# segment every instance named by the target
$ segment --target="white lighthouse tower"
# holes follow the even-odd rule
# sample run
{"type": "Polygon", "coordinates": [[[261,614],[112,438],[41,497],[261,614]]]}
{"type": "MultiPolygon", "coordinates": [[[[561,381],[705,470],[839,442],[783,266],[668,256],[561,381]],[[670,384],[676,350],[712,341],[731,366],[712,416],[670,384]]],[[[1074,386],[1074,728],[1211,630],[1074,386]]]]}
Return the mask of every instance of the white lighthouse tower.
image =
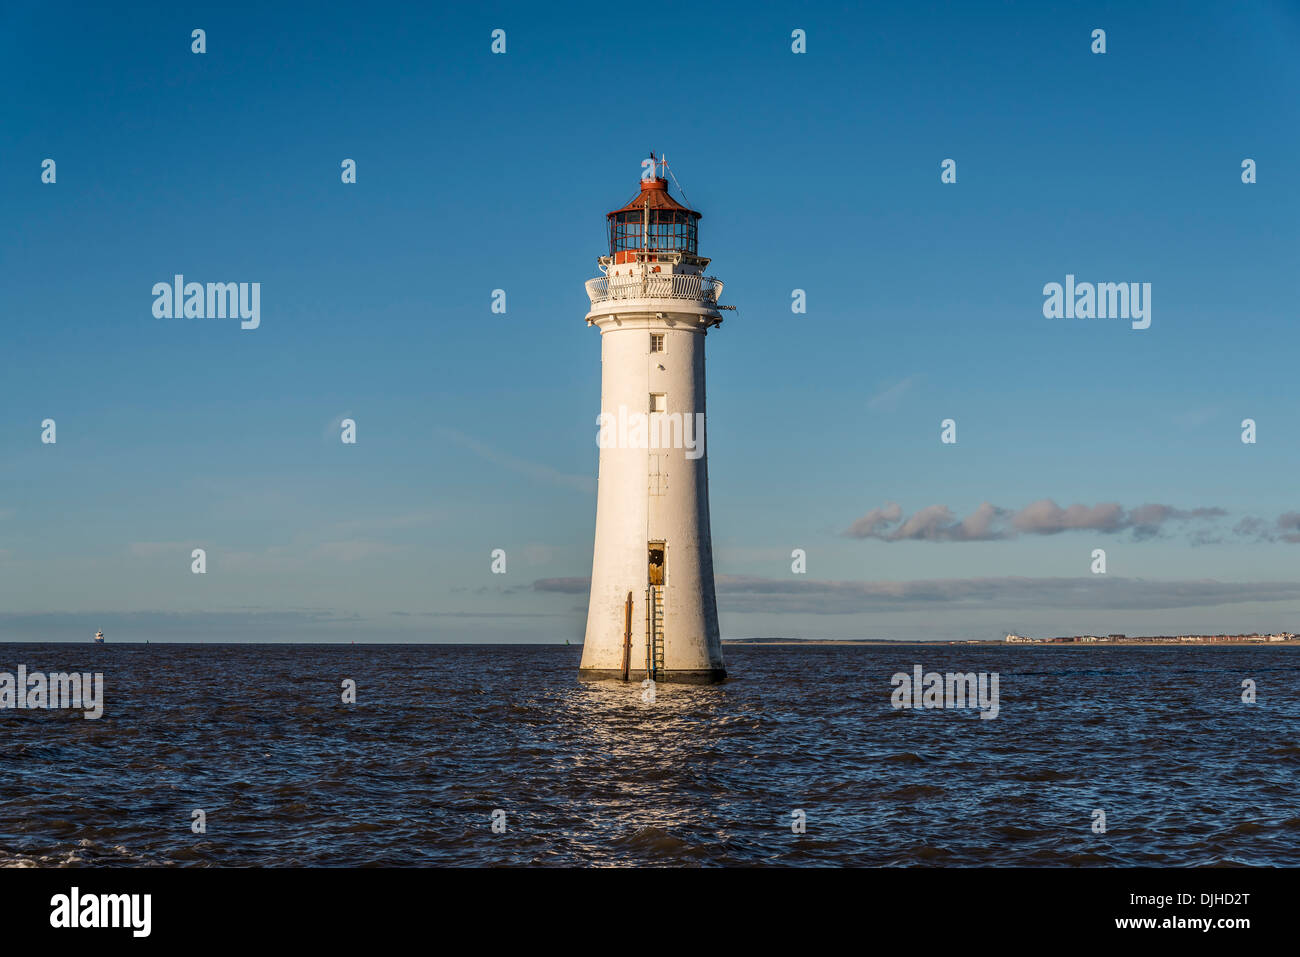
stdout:
{"type": "Polygon", "coordinates": [[[726,678],[721,651],[710,534],[705,403],[705,339],[722,321],[718,299],[723,283],[703,274],[710,260],[697,255],[698,214],[670,197],[667,180],[651,165],[635,199],[609,215],[609,255],[598,259],[603,276],[585,283],[592,304],[586,320],[601,331],[602,386],[597,514],[590,599],[580,677],[711,683],[726,678]]]}

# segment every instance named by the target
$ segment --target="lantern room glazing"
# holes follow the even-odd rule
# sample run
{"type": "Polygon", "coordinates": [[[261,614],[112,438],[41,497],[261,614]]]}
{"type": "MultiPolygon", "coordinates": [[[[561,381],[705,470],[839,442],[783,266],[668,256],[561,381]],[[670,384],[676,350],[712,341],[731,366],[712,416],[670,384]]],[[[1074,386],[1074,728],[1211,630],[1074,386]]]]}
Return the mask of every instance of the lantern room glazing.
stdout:
{"type": "Polygon", "coordinates": [[[667,181],[661,178],[642,181],[640,194],[625,206],[608,214],[610,253],[615,262],[631,261],[637,253],[682,253],[697,256],[698,224],[701,214],[680,204],[669,195],[667,181]]]}

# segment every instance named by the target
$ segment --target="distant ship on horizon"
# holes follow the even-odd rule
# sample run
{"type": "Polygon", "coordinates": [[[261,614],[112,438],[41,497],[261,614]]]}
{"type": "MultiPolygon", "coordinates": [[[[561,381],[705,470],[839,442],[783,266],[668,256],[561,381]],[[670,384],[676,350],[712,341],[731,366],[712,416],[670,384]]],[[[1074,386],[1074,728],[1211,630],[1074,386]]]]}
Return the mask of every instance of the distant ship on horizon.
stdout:
{"type": "Polygon", "coordinates": [[[94,637],[94,643],[103,645],[105,641],[105,637],[102,631],[97,631],[94,637]]]}

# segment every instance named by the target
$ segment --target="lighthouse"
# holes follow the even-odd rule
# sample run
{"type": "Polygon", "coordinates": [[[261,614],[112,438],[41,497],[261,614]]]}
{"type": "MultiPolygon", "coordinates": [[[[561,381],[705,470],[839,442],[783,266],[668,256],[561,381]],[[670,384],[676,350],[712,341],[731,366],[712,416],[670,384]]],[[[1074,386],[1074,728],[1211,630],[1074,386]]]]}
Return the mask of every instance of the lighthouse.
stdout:
{"type": "Polygon", "coordinates": [[[589,606],[579,678],[711,683],[725,679],[717,614],[708,499],[705,344],[708,333],[722,323],[721,282],[704,274],[710,260],[698,255],[698,213],[670,196],[667,165],[649,162],[636,197],[607,215],[609,251],[597,260],[603,275],[585,283],[591,306],[585,321],[601,333],[602,379],[596,524],[589,606]]]}

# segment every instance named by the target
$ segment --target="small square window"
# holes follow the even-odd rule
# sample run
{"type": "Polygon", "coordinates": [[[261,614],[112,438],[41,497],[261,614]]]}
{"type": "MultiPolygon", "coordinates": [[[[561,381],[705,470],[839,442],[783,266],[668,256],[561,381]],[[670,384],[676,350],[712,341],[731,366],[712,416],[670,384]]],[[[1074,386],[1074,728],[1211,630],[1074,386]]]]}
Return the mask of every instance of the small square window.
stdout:
{"type": "Polygon", "coordinates": [[[651,413],[662,412],[666,412],[666,395],[662,393],[653,393],[649,395],[649,410],[651,413]]]}
{"type": "Polygon", "coordinates": [[[650,334],[650,353],[661,353],[665,351],[664,346],[664,334],[650,334]]]}

